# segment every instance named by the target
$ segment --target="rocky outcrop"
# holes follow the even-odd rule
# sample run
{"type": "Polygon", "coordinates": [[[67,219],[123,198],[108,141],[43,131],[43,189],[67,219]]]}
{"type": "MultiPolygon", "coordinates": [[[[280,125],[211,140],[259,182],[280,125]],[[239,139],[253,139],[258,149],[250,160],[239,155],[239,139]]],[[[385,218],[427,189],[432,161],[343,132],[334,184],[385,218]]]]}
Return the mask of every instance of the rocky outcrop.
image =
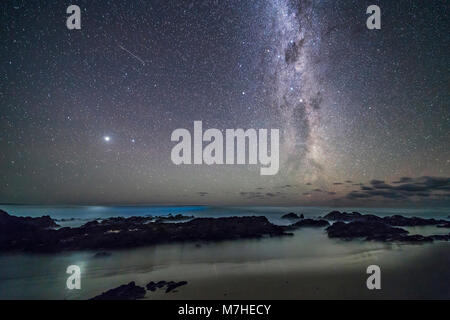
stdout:
{"type": "Polygon", "coordinates": [[[391,226],[383,222],[365,221],[354,221],[349,223],[341,222],[336,222],[325,230],[330,238],[340,238],[350,240],[356,238],[361,238],[365,240],[371,241],[394,242],[392,241],[403,242],[420,243],[427,242],[431,242],[435,240],[442,241],[450,241],[450,235],[435,235],[431,236],[413,235],[409,235],[407,231],[401,228],[391,226]]]}
{"type": "Polygon", "coordinates": [[[296,214],[292,212],[287,214],[286,214],[281,217],[283,219],[287,219],[294,220],[301,219],[299,218],[301,217],[296,214]]]}
{"type": "Polygon", "coordinates": [[[107,258],[111,256],[112,254],[110,252],[106,252],[102,251],[103,252],[99,252],[94,255],[93,258],[107,258]]]}
{"type": "Polygon", "coordinates": [[[11,216],[6,212],[0,209],[0,230],[2,233],[25,232],[31,230],[38,230],[59,227],[59,225],[49,216],[44,216],[35,218],[29,217],[23,217],[11,216]]]}
{"type": "Polygon", "coordinates": [[[166,281],[162,281],[154,282],[152,281],[146,285],[146,289],[153,292],[160,288],[162,288],[167,285],[167,283],[166,281]]]}
{"type": "Polygon", "coordinates": [[[188,282],[186,281],[174,282],[172,281],[167,284],[166,293],[168,293],[175,290],[177,288],[182,286],[187,285],[188,282]]]}
{"type": "Polygon", "coordinates": [[[333,221],[349,221],[353,220],[358,219],[362,216],[361,214],[357,212],[349,213],[344,212],[342,213],[339,211],[332,211],[322,218],[333,221]]]}
{"type": "Polygon", "coordinates": [[[47,216],[37,218],[12,216],[4,211],[0,210],[0,251],[8,250],[12,246],[18,241],[22,243],[23,247],[33,243],[37,238],[41,239],[49,236],[56,230],[52,230],[52,228],[58,227],[54,220],[47,216]]]}
{"type": "Polygon", "coordinates": [[[17,223],[15,218],[5,213],[0,228],[14,231],[0,234],[0,251],[7,251],[18,250],[32,252],[50,252],[66,250],[103,250],[133,247],[163,243],[187,241],[215,241],[248,238],[259,238],[265,236],[276,236],[287,235],[282,227],[271,223],[264,217],[197,218],[183,223],[169,223],[149,222],[149,218],[143,217],[119,218],[112,218],[101,221],[91,221],[78,228],[63,228],[56,230],[38,228],[33,225],[21,222],[17,223]]]}
{"type": "Polygon", "coordinates": [[[385,224],[381,222],[371,222],[355,221],[347,223],[341,222],[336,222],[332,225],[326,229],[327,233],[330,238],[343,238],[347,239],[358,238],[365,238],[369,241],[369,238],[378,238],[382,237],[387,238],[396,238],[400,235],[406,235],[409,233],[407,231],[400,228],[396,228],[385,224]]]}
{"type": "Polygon", "coordinates": [[[328,221],[324,220],[304,219],[297,222],[286,227],[286,230],[292,230],[304,227],[326,227],[330,225],[330,224],[328,221]]]}
{"type": "Polygon", "coordinates": [[[415,217],[406,217],[399,215],[390,216],[382,218],[374,215],[367,214],[363,214],[356,212],[349,213],[336,211],[332,211],[323,218],[332,221],[350,221],[373,222],[378,222],[393,226],[417,226],[436,225],[448,223],[445,220],[427,219],[415,217]]]}
{"type": "Polygon", "coordinates": [[[407,218],[409,217],[404,217],[400,215],[393,215],[395,216],[387,217],[383,218],[383,221],[388,224],[394,226],[418,226],[437,225],[446,222],[443,220],[427,219],[415,217],[407,218]]]}
{"type": "Polygon", "coordinates": [[[144,287],[136,286],[135,282],[130,282],[129,284],[120,286],[116,288],[107,291],[89,300],[135,300],[144,298],[146,291],[144,287]]]}

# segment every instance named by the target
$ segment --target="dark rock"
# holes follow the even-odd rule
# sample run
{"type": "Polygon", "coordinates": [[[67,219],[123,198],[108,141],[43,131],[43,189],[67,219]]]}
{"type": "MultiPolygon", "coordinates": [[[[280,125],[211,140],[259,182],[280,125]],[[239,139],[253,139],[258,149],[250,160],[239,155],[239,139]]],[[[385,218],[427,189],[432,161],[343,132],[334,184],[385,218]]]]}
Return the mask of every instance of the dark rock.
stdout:
{"type": "Polygon", "coordinates": [[[91,299],[92,300],[134,300],[141,299],[145,296],[146,292],[145,288],[135,285],[135,282],[130,282],[129,284],[120,286],[105,292],[91,299]]]}
{"type": "Polygon", "coordinates": [[[92,221],[90,221],[81,226],[80,228],[91,228],[99,226],[101,224],[96,220],[92,221]]]}
{"type": "Polygon", "coordinates": [[[300,219],[304,219],[304,214],[301,214],[300,217],[300,219]]]}
{"type": "Polygon", "coordinates": [[[187,285],[188,282],[187,281],[173,282],[172,281],[167,284],[166,293],[168,293],[181,286],[187,285]]]}
{"type": "Polygon", "coordinates": [[[146,285],[147,290],[149,290],[153,292],[160,288],[162,288],[168,284],[169,283],[165,281],[161,281],[155,282],[152,281],[146,285]]]}
{"type": "Polygon", "coordinates": [[[165,281],[160,281],[156,283],[152,281],[146,285],[147,290],[148,290],[153,292],[160,288],[162,288],[166,286],[166,293],[170,292],[179,287],[185,285],[189,282],[185,281],[176,282],[172,281],[167,282],[165,281]]]}
{"type": "Polygon", "coordinates": [[[433,240],[440,241],[450,241],[450,234],[446,235],[436,235],[430,236],[433,240]]]}
{"type": "Polygon", "coordinates": [[[197,218],[183,223],[164,223],[150,222],[148,218],[142,217],[120,218],[112,218],[101,221],[91,221],[78,228],[64,228],[53,230],[38,228],[31,224],[5,213],[0,215],[0,232],[0,247],[0,251],[24,250],[31,252],[52,252],[64,250],[103,250],[134,247],[154,244],[187,241],[193,242],[202,241],[215,241],[248,238],[260,238],[264,236],[278,236],[287,235],[281,226],[277,226],[269,222],[266,217],[197,218]]]}
{"type": "Polygon", "coordinates": [[[347,223],[341,222],[336,222],[332,225],[326,229],[329,237],[332,238],[342,238],[349,239],[356,238],[377,239],[381,240],[383,239],[396,238],[400,235],[406,235],[409,233],[407,231],[400,228],[395,228],[380,222],[371,222],[355,221],[347,223]]]}
{"type": "Polygon", "coordinates": [[[447,222],[444,220],[427,219],[415,217],[405,217],[400,215],[396,215],[382,218],[374,215],[366,214],[364,215],[357,212],[348,213],[344,212],[342,213],[338,211],[332,211],[323,218],[332,221],[351,221],[374,222],[382,222],[389,225],[394,226],[420,226],[433,225],[444,224],[447,222]]]}
{"type": "Polygon", "coordinates": [[[47,245],[41,243],[41,240],[48,241],[47,239],[51,238],[56,230],[53,230],[54,227],[58,227],[54,220],[47,216],[37,218],[12,216],[1,210],[0,211],[0,251],[15,250],[14,246],[19,243],[20,249],[25,251],[29,248],[36,248],[36,251],[52,251],[52,244],[47,245]]]}
{"type": "Polygon", "coordinates": [[[194,219],[194,216],[186,216],[179,214],[178,214],[174,216],[171,214],[170,214],[167,216],[157,217],[156,221],[158,222],[171,221],[171,222],[178,221],[184,221],[194,219]]]}
{"type": "Polygon", "coordinates": [[[395,216],[387,217],[383,218],[383,221],[388,224],[394,226],[420,226],[433,225],[437,225],[441,223],[446,223],[443,220],[427,219],[415,217],[407,218],[409,217],[404,217],[400,215],[393,215],[395,216]]]}
{"type": "Polygon", "coordinates": [[[404,236],[399,239],[397,239],[397,241],[408,242],[416,243],[416,242],[420,243],[427,242],[433,242],[433,240],[434,240],[432,236],[414,235],[407,235],[405,236],[404,236]]]}
{"type": "Polygon", "coordinates": [[[354,221],[348,223],[340,222],[336,222],[331,226],[326,229],[329,237],[332,238],[341,238],[345,239],[362,238],[370,241],[372,240],[377,241],[388,242],[392,241],[418,243],[431,242],[435,240],[446,241],[450,241],[450,236],[444,235],[423,236],[421,235],[408,235],[408,231],[387,224],[382,222],[366,221],[354,221]]]}
{"type": "Polygon", "coordinates": [[[55,219],[55,221],[60,222],[68,222],[78,220],[74,218],[64,218],[62,219],[55,219]]]}
{"type": "Polygon", "coordinates": [[[294,229],[298,228],[305,227],[324,227],[329,226],[330,223],[328,221],[324,220],[323,220],[303,219],[287,227],[289,227],[294,229]]]}
{"type": "Polygon", "coordinates": [[[94,258],[103,258],[110,257],[112,254],[109,252],[100,252],[96,253],[93,257],[94,258]]]}
{"type": "Polygon", "coordinates": [[[291,213],[286,214],[281,217],[283,219],[300,219],[300,217],[296,214],[291,212],[291,213]]]}
{"type": "Polygon", "coordinates": [[[338,211],[332,211],[325,216],[324,219],[335,221],[350,221],[358,218],[361,217],[361,214],[356,212],[352,213],[348,213],[344,212],[342,213],[338,211]]]}
{"type": "Polygon", "coordinates": [[[9,233],[14,232],[27,231],[35,229],[45,229],[59,227],[59,225],[49,216],[35,217],[37,218],[27,217],[23,217],[11,216],[6,212],[0,209],[0,231],[9,233]]]}

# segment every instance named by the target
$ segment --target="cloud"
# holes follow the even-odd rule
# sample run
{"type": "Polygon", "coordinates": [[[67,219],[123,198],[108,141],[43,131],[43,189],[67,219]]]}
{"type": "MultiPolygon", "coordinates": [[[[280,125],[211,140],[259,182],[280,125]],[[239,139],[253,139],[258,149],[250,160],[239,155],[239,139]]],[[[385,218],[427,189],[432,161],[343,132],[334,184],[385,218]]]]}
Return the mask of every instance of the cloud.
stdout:
{"type": "Polygon", "coordinates": [[[346,195],[346,199],[366,199],[379,197],[388,199],[401,200],[405,200],[413,198],[429,198],[450,199],[450,177],[437,177],[424,176],[415,178],[404,177],[397,181],[394,181],[393,184],[388,184],[381,180],[370,180],[371,187],[367,186],[361,185],[361,190],[356,190],[352,191],[346,195]]]}
{"type": "Polygon", "coordinates": [[[272,199],[278,197],[285,197],[286,194],[282,192],[268,192],[264,193],[259,191],[254,191],[256,192],[250,191],[252,192],[241,192],[238,194],[248,200],[252,199],[265,200],[272,199]]]}
{"type": "Polygon", "coordinates": [[[346,198],[351,199],[368,198],[372,197],[371,196],[365,193],[357,192],[358,191],[353,191],[348,194],[347,194],[346,198]]]}
{"type": "Polygon", "coordinates": [[[289,184],[285,184],[287,185],[279,186],[279,188],[284,188],[282,189],[287,188],[292,188],[293,186],[289,184]]]}

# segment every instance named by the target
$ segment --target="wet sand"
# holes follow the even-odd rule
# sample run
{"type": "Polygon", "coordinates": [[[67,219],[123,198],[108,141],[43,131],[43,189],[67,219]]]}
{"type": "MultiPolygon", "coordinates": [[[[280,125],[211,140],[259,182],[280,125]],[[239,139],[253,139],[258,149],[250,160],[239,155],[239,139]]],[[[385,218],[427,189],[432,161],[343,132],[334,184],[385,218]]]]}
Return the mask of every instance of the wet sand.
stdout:
{"type": "Polygon", "coordinates": [[[128,250],[112,251],[111,257],[93,258],[94,252],[74,252],[51,255],[33,255],[17,254],[0,256],[0,299],[87,299],[120,285],[133,281],[142,286],[151,281],[188,281],[187,285],[167,294],[162,290],[147,293],[146,299],[432,299],[450,299],[450,243],[442,242],[419,245],[391,244],[357,241],[330,240],[322,229],[307,228],[296,231],[294,237],[282,237],[248,240],[226,241],[215,243],[185,243],[165,245],[128,250]],[[369,291],[366,286],[366,267],[372,264],[380,265],[382,272],[382,291],[369,291]],[[82,272],[82,290],[70,291],[66,289],[66,267],[72,264],[80,265],[82,272]]]}

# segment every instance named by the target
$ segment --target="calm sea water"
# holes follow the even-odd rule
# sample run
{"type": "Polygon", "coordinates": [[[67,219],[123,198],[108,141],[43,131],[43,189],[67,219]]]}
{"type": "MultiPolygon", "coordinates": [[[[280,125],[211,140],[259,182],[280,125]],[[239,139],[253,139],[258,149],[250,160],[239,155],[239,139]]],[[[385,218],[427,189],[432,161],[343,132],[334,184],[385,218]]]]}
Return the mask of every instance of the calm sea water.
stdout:
{"type": "MultiPolygon", "coordinates": [[[[280,237],[206,243],[176,243],[125,250],[111,251],[111,257],[93,258],[95,252],[88,251],[53,254],[0,254],[0,299],[87,299],[107,290],[132,281],[143,286],[150,281],[189,281],[188,285],[168,294],[161,291],[147,294],[146,299],[244,299],[375,298],[437,298],[450,299],[450,243],[444,242],[423,245],[389,244],[385,243],[329,239],[323,229],[306,228],[295,231],[293,237],[280,237]],[[369,291],[366,287],[366,267],[372,264],[380,265],[382,272],[382,291],[369,291]],[[66,267],[75,264],[82,268],[82,290],[66,290],[66,267]]],[[[255,215],[266,215],[273,223],[287,223],[279,217],[288,212],[302,213],[306,216],[318,216],[327,214],[333,208],[289,207],[236,207],[232,208],[200,207],[51,207],[25,206],[0,206],[4,210],[12,214],[23,216],[38,216],[48,214],[57,219],[77,218],[83,224],[84,220],[117,216],[182,214],[207,217],[255,215]]],[[[408,216],[447,217],[450,213],[445,209],[382,209],[346,208],[342,210],[381,215],[403,214],[408,216]]],[[[410,233],[431,234],[450,230],[431,227],[409,228],[410,233]]]]}

